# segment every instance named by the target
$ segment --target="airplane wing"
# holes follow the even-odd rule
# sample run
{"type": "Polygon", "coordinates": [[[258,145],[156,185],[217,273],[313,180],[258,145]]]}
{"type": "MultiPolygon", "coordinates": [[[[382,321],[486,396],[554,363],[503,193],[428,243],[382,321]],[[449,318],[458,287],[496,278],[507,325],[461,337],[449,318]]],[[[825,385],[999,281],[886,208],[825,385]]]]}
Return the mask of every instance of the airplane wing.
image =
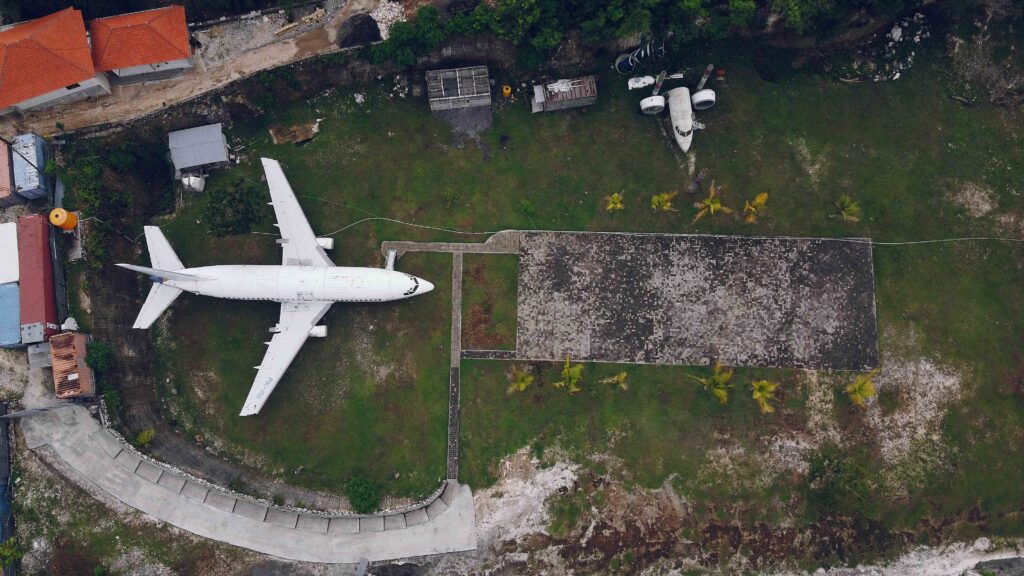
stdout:
{"type": "Polygon", "coordinates": [[[278,162],[272,159],[261,158],[266,175],[279,230],[282,237],[281,242],[283,250],[283,266],[335,266],[318,242],[278,162]]]}
{"type": "Polygon", "coordinates": [[[261,409],[308,337],[310,331],[323,316],[331,306],[332,302],[283,302],[281,308],[281,313],[277,331],[271,339],[266,353],[240,415],[245,416],[257,414],[261,409]]]}

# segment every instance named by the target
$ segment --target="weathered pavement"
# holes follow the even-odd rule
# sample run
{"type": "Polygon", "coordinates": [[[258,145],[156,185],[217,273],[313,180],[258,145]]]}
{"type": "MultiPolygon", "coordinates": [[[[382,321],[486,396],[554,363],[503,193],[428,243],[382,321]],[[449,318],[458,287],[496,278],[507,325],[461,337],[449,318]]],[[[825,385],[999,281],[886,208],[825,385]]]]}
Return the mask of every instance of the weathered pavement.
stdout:
{"type": "Polygon", "coordinates": [[[141,457],[108,432],[82,406],[69,406],[21,420],[21,424],[29,449],[46,446],[89,481],[127,505],[151,516],[201,536],[290,560],[329,563],[356,563],[362,558],[377,561],[469,550],[477,547],[473,499],[468,487],[448,482],[439,496],[427,505],[398,513],[368,516],[321,516],[278,507],[241,497],[186,477],[164,465],[141,457]]]}

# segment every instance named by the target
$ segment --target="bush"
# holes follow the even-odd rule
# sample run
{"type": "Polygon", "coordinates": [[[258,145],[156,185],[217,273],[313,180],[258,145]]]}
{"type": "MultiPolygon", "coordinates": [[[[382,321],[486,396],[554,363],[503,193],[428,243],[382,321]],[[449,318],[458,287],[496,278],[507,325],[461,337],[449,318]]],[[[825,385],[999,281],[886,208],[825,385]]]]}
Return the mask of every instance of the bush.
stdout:
{"type": "Polygon", "coordinates": [[[239,179],[223,190],[208,192],[207,201],[203,211],[204,218],[208,223],[210,232],[216,236],[243,234],[250,232],[254,226],[262,220],[263,212],[261,201],[264,193],[247,180],[239,179]]]}
{"type": "Polygon", "coordinates": [[[105,389],[103,393],[103,398],[109,413],[118,417],[120,417],[123,405],[119,392],[114,388],[104,383],[103,385],[105,389]]]}
{"type": "Polygon", "coordinates": [[[152,441],[155,437],[156,433],[154,429],[151,427],[143,430],[138,433],[135,439],[135,443],[140,446],[144,448],[148,446],[152,441]]]}
{"type": "Polygon", "coordinates": [[[387,40],[373,48],[371,54],[374,62],[379,63],[390,61],[401,67],[410,67],[414,65],[417,57],[432,52],[447,38],[446,27],[441,24],[438,10],[434,7],[426,6],[419,9],[413,22],[395,22],[389,30],[387,40]]]}
{"type": "Polygon", "coordinates": [[[361,477],[355,477],[348,481],[345,490],[345,494],[355,512],[363,514],[371,513],[379,509],[382,498],[382,493],[380,488],[376,483],[369,479],[361,477]]]}
{"type": "Polygon", "coordinates": [[[94,341],[87,345],[86,362],[97,374],[102,374],[109,371],[113,367],[114,357],[114,353],[111,347],[104,342],[98,341],[94,341]]]}

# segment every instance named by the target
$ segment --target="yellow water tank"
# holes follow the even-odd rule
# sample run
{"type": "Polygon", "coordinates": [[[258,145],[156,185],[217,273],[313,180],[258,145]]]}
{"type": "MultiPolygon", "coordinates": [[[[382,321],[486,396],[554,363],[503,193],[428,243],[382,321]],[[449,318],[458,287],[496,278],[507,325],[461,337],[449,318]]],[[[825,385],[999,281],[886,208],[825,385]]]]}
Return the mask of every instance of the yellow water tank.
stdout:
{"type": "Polygon", "coordinates": [[[76,214],[68,211],[62,208],[56,208],[50,212],[49,219],[51,224],[64,230],[72,230],[77,226],[78,220],[76,214]]]}
{"type": "Polygon", "coordinates": [[[505,98],[510,98],[512,94],[512,88],[511,86],[506,84],[507,85],[503,85],[502,89],[502,93],[505,98]]]}

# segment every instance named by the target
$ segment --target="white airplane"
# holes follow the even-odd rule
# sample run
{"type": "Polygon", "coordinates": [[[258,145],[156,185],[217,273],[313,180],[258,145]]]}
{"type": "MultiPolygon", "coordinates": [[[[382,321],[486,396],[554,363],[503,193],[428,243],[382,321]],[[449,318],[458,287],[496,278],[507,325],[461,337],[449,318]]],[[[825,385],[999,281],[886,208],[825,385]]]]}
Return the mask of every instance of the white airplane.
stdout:
{"type": "Polygon", "coordinates": [[[393,259],[389,257],[386,269],[335,266],[323,249],[331,243],[315,237],[278,162],[264,157],[262,160],[281,237],[277,242],[283,247],[283,265],[227,265],[185,268],[158,227],[146,226],[145,232],[152,268],[127,264],[117,265],[150,276],[154,283],[133,327],[148,329],[183,291],[201,295],[242,300],[267,300],[281,303],[280,321],[270,330],[273,335],[240,416],[254,415],[259,412],[308,337],[326,337],[326,326],[316,325],[334,302],[381,302],[405,299],[430,292],[434,287],[429,281],[392,270],[393,259]]]}

